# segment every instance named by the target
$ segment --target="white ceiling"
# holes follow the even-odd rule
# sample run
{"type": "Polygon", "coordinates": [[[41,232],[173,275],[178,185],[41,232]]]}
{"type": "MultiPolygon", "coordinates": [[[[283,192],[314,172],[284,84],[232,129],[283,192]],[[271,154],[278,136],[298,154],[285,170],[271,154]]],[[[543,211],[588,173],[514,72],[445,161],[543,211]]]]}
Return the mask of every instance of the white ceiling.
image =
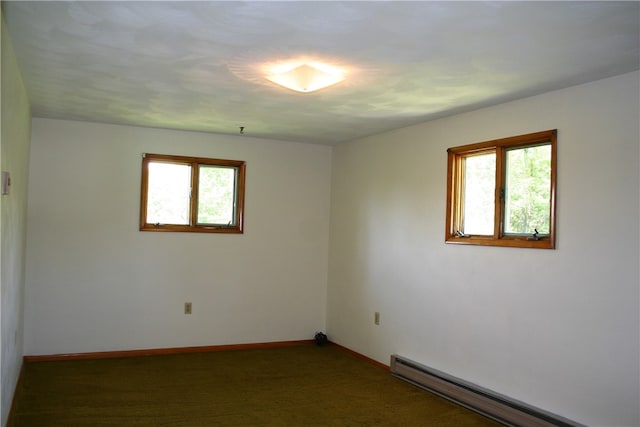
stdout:
{"type": "Polygon", "coordinates": [[[243,125],[247,136],[327,144],[334,144],[415,123],[640,69],[640,2],[273,2],[168,2],[31,2],[3,1],[4,16],[35,116],[233,134],[243,125]],[[298,93],[281,88],[256,74],[258,63],[302,55],[352,67],[348,80],[315,93],[298,93]]]}

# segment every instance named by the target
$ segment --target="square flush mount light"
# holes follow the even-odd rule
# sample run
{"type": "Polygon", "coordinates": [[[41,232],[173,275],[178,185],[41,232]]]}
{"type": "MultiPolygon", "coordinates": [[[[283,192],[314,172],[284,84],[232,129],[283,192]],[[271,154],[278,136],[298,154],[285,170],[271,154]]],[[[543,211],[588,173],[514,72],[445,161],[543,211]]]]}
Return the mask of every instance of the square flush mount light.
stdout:
{"type": "Polygon", "coordinates": [[[318,62],[291,62],[272,66],[268,71],[266,78],[271,81],[284,87],[300,92],[307,93],[328,87],[344,80],[345,76],[345,71],[337,67],[331,65],[318,62]]]}

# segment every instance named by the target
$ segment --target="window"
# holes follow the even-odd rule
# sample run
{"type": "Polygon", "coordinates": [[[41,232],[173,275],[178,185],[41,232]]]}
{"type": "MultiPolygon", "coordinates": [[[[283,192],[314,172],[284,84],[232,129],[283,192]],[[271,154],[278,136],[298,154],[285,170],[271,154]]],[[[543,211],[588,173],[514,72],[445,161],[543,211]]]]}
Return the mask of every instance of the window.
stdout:
{"type": "Polygon", "coordinates": [[[243,233],[243,228],[245,173],[245,163],[241,161],[153,154],[144,154],[142,162],[142,177],[140,223],[140,230],[147,231],[198,232],[219,233],[243,233]]]}
{"type": "Polygon", "coordinates": [[[452,148],[448,149],[447,201],[446,234],[445,239],[446,243],[554,249],[555,245],[556,130],[535,133],[452,148]]]}

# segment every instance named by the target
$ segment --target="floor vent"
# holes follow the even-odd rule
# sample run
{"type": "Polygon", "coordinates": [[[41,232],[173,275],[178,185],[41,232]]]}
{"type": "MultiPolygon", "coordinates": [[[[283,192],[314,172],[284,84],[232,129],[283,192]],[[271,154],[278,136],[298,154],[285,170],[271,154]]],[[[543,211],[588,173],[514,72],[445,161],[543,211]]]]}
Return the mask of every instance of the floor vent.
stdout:
{"type": "Polygon", "coordinates": [[[434,369],[425,366],[397,355],[391,355],[390,371],[392,375],[484,415],[508,426],[521,427],[584,427],[583,425],[516,400],[507,397],[434,369]]]}

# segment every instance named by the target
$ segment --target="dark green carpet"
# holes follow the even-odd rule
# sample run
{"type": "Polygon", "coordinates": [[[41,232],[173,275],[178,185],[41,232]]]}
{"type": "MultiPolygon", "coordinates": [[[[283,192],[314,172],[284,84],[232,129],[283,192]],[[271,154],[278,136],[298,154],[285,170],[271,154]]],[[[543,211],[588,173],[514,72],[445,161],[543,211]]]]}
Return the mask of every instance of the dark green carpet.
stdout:
{"type": "Polygon", "coordinates": [[[300,426],[494,426],[499,424],[393,377],[388,372],[358,359],[334,346],[308,346],[94,360],[83,360],[25,363],[9,426],[300,426]]]}

